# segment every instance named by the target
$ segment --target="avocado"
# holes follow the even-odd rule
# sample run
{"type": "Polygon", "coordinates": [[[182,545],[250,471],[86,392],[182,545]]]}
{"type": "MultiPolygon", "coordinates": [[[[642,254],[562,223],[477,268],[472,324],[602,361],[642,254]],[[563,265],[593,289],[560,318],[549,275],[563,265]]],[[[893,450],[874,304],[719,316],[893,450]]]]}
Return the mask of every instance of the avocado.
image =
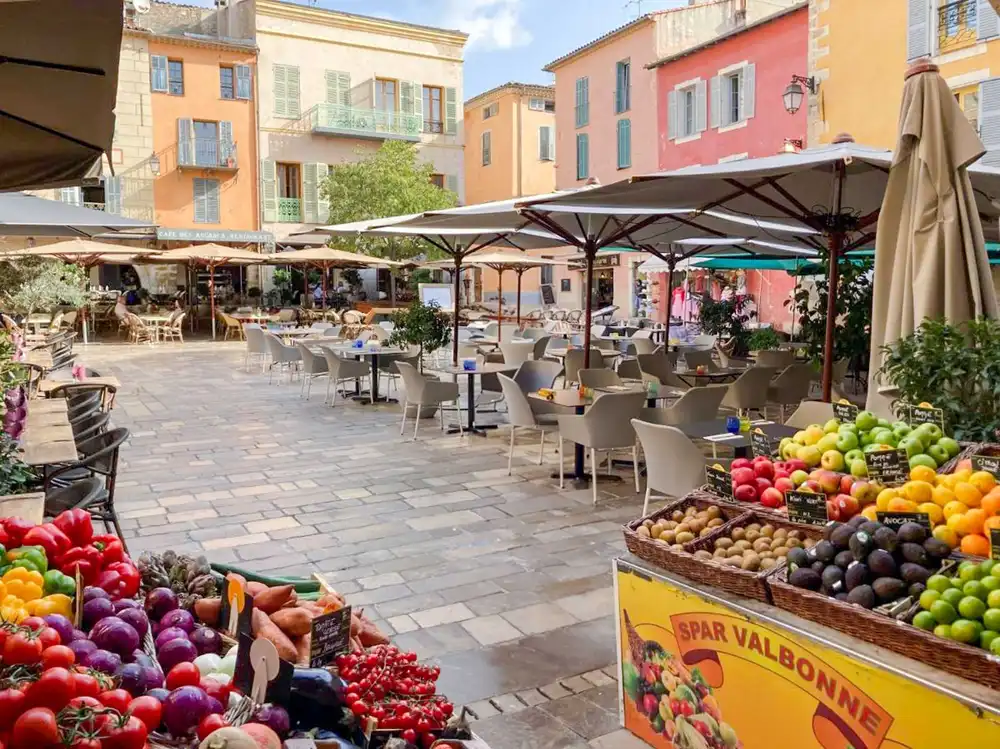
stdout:
{"type": "Polygon", "coordinates": [[[924,526],[914,522],[906,522],[897,529],[897,536],[901,542],[908,543],[922,544],[927,539],[928,535],[926,528],[924,526]]]}
{"type": "Polygon", "coordinates": [[[809,566],[812,570],[819,574],[821,574],[828,564],[822,561],[816,560],[809,566]]]}
{"type": "Polygon", "coordinates": [[[815,559],[825,563],[831,563],[836,555],[837,549],[830,541],[822,540],[815,545],[811,551],[815,552],[815,559]]]}
{"type": "Polygon", "coordinates": [[[885,526],[883,526],[874,532],[873,537],[875,543],[879,548],[891,553],[895,551],[899,542],[896,532],[885,526]]]}
{"type": "Polygon", "coordinates": [[[798,567],[807,567],[810,563],[806,550],[801,547],[793,547],[788,550],[786,559],[789,564],[798,567]]]}
{"type": "Polygon", "coordinates": [[[845,571],[854,560],[852,552],[848,550],[838,552],[834,559],[835,564],[845,571]]]}
{"type": "Polygon", "coordinates": [[[881,549],[876,549],[867,557],[867,564],[873,576],[877,578],[895,577],[897,574],[897,566],[892,554],[885,550],[881,549]]]}
{"type": "Polygon", "coordinates": [[[838,521],[830,521],[824,528],[824,539],[830,541],[832,540],[832,535],[836,530],[845,526],[845,523],[838,521]]]}
{"type": "Polygon", "coordinates": [[[873,588],[868,585],[860,585],[851,590],[847,595],[847,602],[858,605],[866,609],[871,609],[875,607],[876,597],[873,588]]]}
{"type": "Polygon", "coordinates": [[[829,565],[821,574],[822,583],[824,588],[831,593],[835,593],[843,588],[844,580],[844,571],[839,567],[835,565],[829,565]]]}
{"type": "Polygon", "coordinates": [[[789,576],[788,580],[791,585],[801,588],[814,591],[818,591],[822,584],[822,579],[819,573],[808,567],[802,567],[792,572],[789,576]]]}
{"type": "Polygon", "coordinates": [[[830,536],[829,540],[838,551],[848,550],[851,537],[855,534],[855,529],[850,526],[842,523],[830,536]]]}
{"type": "Polygon", "coordinates": [[[860,561],[865,561],[870,553],[876,548],[875,542],[871,535],[864,531],[859,530],[850,537],[849,546],[855,560],[860,561]]]}
{"type": "Polygon", "coordinates": [[[868,521],[865,516],[858,514],[860,515],[856,515],[849,520],[847,524],[856,530],[862,525],[868,521]]]}
{"type": "Polygon", "coordinates": [[[907,591],[907,595],[915,600],[919,598],[922,593],[926,590],[926,585],[921,582],[917,582],[910,585],[907,591]]]}
{"type": "Polygon", "coordinates": [[[871,586],[876,596],[881,603],[890,603],[904,596],[906,592],[906,585],[903,581],[893,577],[878,577],[871,586]]]}
{"type": "Polygon", "coordinates": [[[856,562],[847,568],[844,579],[845,581],[845,586],[849,592],[859,586],[867,583],[869,578],[869,571],[867,565],[861,562],[856,562]]]}
{"type": "Polygon", "coordinates": [[[916,583],[925,583],[930,575],[930,571],[919,564],[910,562],[905,562],[900,567],[900,576],[903,582],[909,585],[916,583]]]}
{"type": "Polygon", "coordinates": [[[875,532],[880,528],[884,527],[883,524],[876,521],[866,521],[859,526],[858,530],[866,532],[870,535],[874,535],[875,532]]]}
{"type": "Polygon", "coordinates": [[[847,593],[843,592],[839,592],[834,595],[834,597],[836,600],[844,602],[849,602],[849,598],[847,593]]]}
{"type": "Polygon", "coordinates": [[[932,537],[925,540],[922,545],[924,549],[932,559],[941,560],[946,558],[951,554],[951,549],[948,544],[936,538],[932,537]]]}
{"type": "Polygon", "coordinates": [[[900,545],[899,551],[905,561],[925,567],[929,565],[929,557],[923,546],[919,543],[915,542],[905,542],[900,545]]]}

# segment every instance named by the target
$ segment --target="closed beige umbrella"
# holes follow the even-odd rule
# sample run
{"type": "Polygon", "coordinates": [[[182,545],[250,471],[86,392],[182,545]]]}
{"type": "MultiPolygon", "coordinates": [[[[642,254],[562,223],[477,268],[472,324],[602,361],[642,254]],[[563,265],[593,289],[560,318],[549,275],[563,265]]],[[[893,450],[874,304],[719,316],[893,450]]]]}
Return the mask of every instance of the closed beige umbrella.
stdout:
{"type": "Polygon", "coordinates": [[[980,317],[998,317],[998,308],[990,272],[983,231],[967,167],[986,152],[984,146],[935,65],[925,62],[914,65],[907,73],[900,116],[900,131],[877,227],[868,404],[869,409],[884,413],[889,411],[888,395],[878,392],[875,376],[882,359],[880,348],[912,333],[927,318],[944,318],[953,324],[980,317]]]}

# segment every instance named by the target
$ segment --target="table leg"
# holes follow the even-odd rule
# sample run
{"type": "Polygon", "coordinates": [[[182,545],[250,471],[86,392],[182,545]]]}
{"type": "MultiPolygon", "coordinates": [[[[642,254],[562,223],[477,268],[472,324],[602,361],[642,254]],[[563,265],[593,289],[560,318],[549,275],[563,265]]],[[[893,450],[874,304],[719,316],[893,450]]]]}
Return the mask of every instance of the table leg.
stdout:
{"type": "Polygon", "coordinates": [[[372,370],[371,377],[371,398],[372,402],[377,402],[380,400],[379,395],[379,381],[378,358],[377,354],[370,357],[372,370]]]}
{"type": "Polygon", "coordinates": [[[476,432],[475,423],[475,405],[474,374],[470,373],[468,377],[467,410],[467,431],[472,432],[476,432]]]}

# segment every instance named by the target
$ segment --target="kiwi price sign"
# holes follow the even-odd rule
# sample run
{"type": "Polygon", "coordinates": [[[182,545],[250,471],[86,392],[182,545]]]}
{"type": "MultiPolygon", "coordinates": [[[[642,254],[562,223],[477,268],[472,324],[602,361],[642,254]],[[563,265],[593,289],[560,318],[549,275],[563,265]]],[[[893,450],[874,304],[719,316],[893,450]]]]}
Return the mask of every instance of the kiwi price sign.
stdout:
{"type": "Polygon", "coordinates": [[[732,478],[729,472],[715,468],[711,466],[706,466],[705,470],[706,474],[706,482],[710,491],[715,494],[724,498],[729,499],[733,499],[732,478]]]}
{"type": "Polygon", "coordinates": [[[893,530],[897,530],[903,525],[910,522],[919,524],[924,527],[929,535],[932,530],[931,520],[929,514],[916,512],[882,512],[880,511],[876,513],[877,521],[885,525],[893,530]]]}
{"type": "Polygon", "coordinates": [[[868,480],[887,486],[901,485],[907,481],[909,470],[905,450],[893,449],[888,450],[877,450],[865,453],[864,458],[868,473],[868,480]]]}
{"type": "Polygon", "coordinates": [[[996,478],[1000,478],[1000,456],[993,456],[973,455],[971,458],[971,466],[974,471],[985,471],[991,474],[996,478]]]}
{"type": "Polygon", "coordinates": [[[790,522],[821,526],[826,526],[829,522],[825,493],[816,492],[788,491],[784,494],[790,522]]]}
{"type": "Polygon", "coordinates": [[[780,459],[778,452],[778,443],[771,439],[768,435],[758,428],[749,433],[749,438],[751,450],[755,457],[764,457],[772,459],[780,459]]]}
{"type": "Polygon", "coordinates": [[[859,412],[859,406],[849,403],[831,403],[834,417],[842,422],[854,422],[859,412]]]}

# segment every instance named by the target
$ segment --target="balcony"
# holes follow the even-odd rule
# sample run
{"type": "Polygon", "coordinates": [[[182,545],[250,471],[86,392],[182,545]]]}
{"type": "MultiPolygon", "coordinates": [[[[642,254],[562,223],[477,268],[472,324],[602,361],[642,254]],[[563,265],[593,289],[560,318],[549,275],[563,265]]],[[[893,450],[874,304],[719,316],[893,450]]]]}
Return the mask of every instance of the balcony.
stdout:
{"type": "Polygon", "coordinates": [[[393,139],[418,142],[424,124],[422,118],[418,115],[326,103],[321,103],[308,110],[303,117],[312,133],[317,134],[380,140],[393,139]]]}
{"type": "Polygon", "coordinates": [[[302,211],[301,200],[296,198],[278,198],[278,217],[277,219],[279,223],[302,223],[302,211]]]}
{"type": "Polygon", "coordinates": [[[238,167],[236,144],[224,143],[216,139],[204,138],[180,139],[177,150],[177,165],[179,169],[204,169],[236,171],[238,167]]]}
{"type": "Polygon", "coordinates": [[[938,31],[938,54],[943,54],[974,45],[977,41],[977,0],[958,0],[941,5],[938,9],[937,27],[938,31]]]}

